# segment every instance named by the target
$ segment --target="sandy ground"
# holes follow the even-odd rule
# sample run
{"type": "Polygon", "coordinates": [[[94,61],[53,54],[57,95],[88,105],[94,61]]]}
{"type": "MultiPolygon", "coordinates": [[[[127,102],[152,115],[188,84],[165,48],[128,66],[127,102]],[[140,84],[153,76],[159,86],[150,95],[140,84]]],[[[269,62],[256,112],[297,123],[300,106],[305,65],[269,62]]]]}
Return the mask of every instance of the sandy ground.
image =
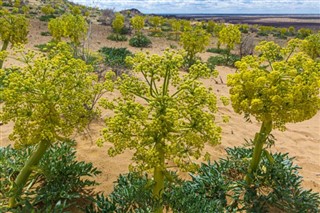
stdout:
{"type": "MultiPolygon", "coordinates": [[[[316,116],[309,120],[299,123],[287,125],[287,131],[283,132],[276,131],[272,132],[277,140],[276,144],[271,150],[275,152],[287,152],[292,156],[296,156],[295,163],[302,167],[300,173],[304,178],[303,187],[310,188],[319,193],[320,191],[320,112],[316,116]]],[[[90,126],[90,130],[73,136],[77,143],[78,159],[93,163],[98,169],[102,171],[102,174],[94,179],[101,184],[96,189],[96,191],[103,191],[108,194],[112,191],[114,183],[119,174],[128,172],[128,166],[131,162],[132,151],[128,151],[115,157],[109,157],[107,151],[111,144],[105,143],[101,149],[95,143],[100,136],[100,133],[104,126],[102,118],[93,122],[90,126]]],[[[208,151],[212,155],[211,160],[216,160],[226,155],[225,154],[224,148],[242,145],[245,139],[252,139],[254,135],[259,129],[259,123],[255,122],[251,123],[246,123],[242,115],[235,114],[230,106],[225,107],[219,104],[219,109],[221,114],[226,114],[230,116],[230,122],[226,124],[220,123],[223,130],[221,144],[214,147],[206,146],[204,151],[208,151]]],[[[103,46],[114,47],[126,47],[133,52],[141,51],[139,48],[130,47],[127,42],[113,42],[106,39],[107,35],[111,32],[109,27],[98,25],[93,25],[92,30],[91,50],[96,51],[103,46]]],[[[52,38],[41,36],[40,32],[47,31],[46,23],[40,22],[36,20],[32,20],[30,30],[28,47],[33,48],[35,44],[45,43],[52,38]]],[[[213,79],[203,80],[203,83],[207,86],[212,86],[217,96],[228,95],[228,89],[225,84],[227,74],[234,73],[234,69],[223,67],[216,67],[224,83],[216,84],[213,79]]],[[[152,48],[142,49],[153,53],[160,53],[172,44],[178,46],[177,42],[172,41],[168,41],[163,38],[151,38],[153,43],[152,48]]],[[[0,146],[5,146],[13,143],[9,141],[8,136],[12,129],[13,123],[0,126],[0,146]]],[[[212,54],[210,53],[201,53],[201,57],[204,61],[212,54]]],[[[4,66],[9,66],[17,63],[10,59],[4,66]]],[[[215,43],[213,40],[211,46],[215,43]]]]}

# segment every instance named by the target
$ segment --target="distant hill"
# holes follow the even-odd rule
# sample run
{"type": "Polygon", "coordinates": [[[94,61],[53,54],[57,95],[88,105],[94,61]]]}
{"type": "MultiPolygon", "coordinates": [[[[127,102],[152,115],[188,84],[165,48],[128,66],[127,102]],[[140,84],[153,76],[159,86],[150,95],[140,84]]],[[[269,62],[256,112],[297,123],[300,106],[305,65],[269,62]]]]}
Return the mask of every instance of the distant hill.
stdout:
{"type": "Polygon", "coordinates": [[[137,9],[133,8],[131,9],[129,9],[120,11],[121,14],[126,15],[130,14],[130,16],[140,15],[144,15],[142,12],[137,9]]]}

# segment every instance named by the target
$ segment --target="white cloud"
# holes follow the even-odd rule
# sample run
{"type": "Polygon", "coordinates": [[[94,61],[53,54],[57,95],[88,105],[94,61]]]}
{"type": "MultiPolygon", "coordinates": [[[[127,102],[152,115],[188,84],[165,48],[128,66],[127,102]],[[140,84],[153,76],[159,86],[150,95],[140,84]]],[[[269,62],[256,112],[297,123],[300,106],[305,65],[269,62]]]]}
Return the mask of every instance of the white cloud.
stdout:
{"type": "Polygon", "coordinates": [[[71,0],[71,1],[82,4],[104,8],[113,8],[118,11],[119,10],[134,8],[138,9],[145,13],[281,13],[285,14],[298,13],[303,13],[307,14],[311,13],[316,14],[320,14],[320,1],[316,0],[244,0],[186,0],[188,1],[180,0],[71,0]]]}

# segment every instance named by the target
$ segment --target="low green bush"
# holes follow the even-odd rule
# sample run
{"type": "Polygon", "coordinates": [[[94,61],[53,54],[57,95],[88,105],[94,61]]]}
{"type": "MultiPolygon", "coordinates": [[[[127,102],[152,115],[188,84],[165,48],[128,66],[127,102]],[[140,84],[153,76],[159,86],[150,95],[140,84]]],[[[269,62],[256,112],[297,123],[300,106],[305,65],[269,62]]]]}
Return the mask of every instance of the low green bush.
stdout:
{"type": "MultiPolygon", "coordinates": [[[[95,186],[97,182],[87,179],[101,173],[90,163],[76,161],[76,152],[71,143],[63,142],[52,146],[47,152],[32,173],[26,186],[27,186],[17,208],[15,209],[10,209],[11,212],[65,212],[64,210],[71,207],[78,208],[89,204],[94,195],[89,187],[95,186]]],[[[12,183],[26,161],[34,150],[34,146],[24,149],[15,149],[10,146],[0,148],[0,165],[0,212],[10,211],[6,208],[7,200],[12,183]]]]}
{"type": "Polygon", "coordinates": [[[303,39],[307,37],[312,34],[312,30],[307,28],[302,28],[298,30],[296,36],[298,38],[303,39]]]}
{"type": "Polygon", "coordinates": [[[151,32],[150,30],[149,36],[154,37],[164,37],[165,34],[160,30],[152,30],[151,32]]]}
{"type": "Polygon", "coordinates": [[[55,18],[55,16],[53,15],[43,15],[41,16],[40,16],[39,20],[45,22],[49,22],[50,20],[55,18]]]}
{"type": "Polygon", "coordinates": [[[38,48],[41,52],[48,52],[57,45],[56,44],[55,42],[47,42],[49,43],[41,44],[34,45],[34,47],[38,48]]]}
{"type": "Polygon", "coordinates": [[[131,34],[131,29],[128,27],[124,26],[120,31],[121,36],[122,35],[126,35],[131,34]]]}
{"type": "Polygon", "coordinates": [[[293,159],[286,154],[276,153],[271,155],[275,162],[271,163],[266,156],[264,156],[257,171],[254,176],[253,185],[248,186],[244,178],[247,172],[249,160],[252,156],[252,149],[242,148],[227,148],[227,158],[214,163],[202,164],[200,169],[197,175],[191,175],[193,180],[185,182],[172,191],[171,196],[169,200],[176,200],[172,209],[179,209],[180,212],[213,212],[212,206],[220,210],[217,212],[240,212],[244,211],[249,212],[270,212],[278,210],[286,212],[318,212],[320,201],[319,193],[314,193],[310,190],[303,190],[301,187],[302,177],[298,175],[299,166],[293,165],[293,159]]]}
{"type": "Polygon", "coordinates": [[[149,47],[152,43],[150,39],[144,35],[139,33],[139,34],[134,35],[129,41],[129,45],[135,47],[149,47]]]}
{"type": "Polygon", "coordinates": [[[42,32],[40,33],[42,37],[43,36],[51,36],[50,32],[46,31],[47,32],[42,32]]]}
{"type": "Polygon", "coordinates": [[[99,51],[104,57],[105,64],[112,67],[126,67],[126,65],[125,60],[127,56],[133,56],[133,53],[128,50],[126,49],[128,48],[114,48],[104,47],[99,50],[99,51]]]}
{"type": "Polygon", "coordinates": [[[172,30],[171,26],[169,25],[165,25],[161,26],[161,31],[166,32],[168,32],[172,30]]]}
{"type": "Polygon", "coordinates": [[[208,51],[207,52],[215,53],[220,54],[227,54],[230,52],[226,49],[214,48],[210,48],[206,50],[208,51]]]}
{"type": "MultiPolygon", "coordinates": [[[[318,193],[314,193],[310,190],[303,190],[301,187],[302,177],[298,175],[298,171],[299,167],[293,164],[293,159],[286,154],[277,153],[270,155],[265,153],[258,169],[254,175],[253,180],[253,184],[249,186],[244,178],[247,173],[249,163],[252,156],[252,149],[240,147],[226,149],[227,153],[227,157],[213,163],[203,164],[195,175],[190,173],[192,180],[188,181],[183,181],[177,177],[174,173],[170,174],[172,178],[170,182],[166,182],[165,192],[163,194],[162,204],[168,210],[175,212],[197,213],[200,212],[270,212],[274,211],[279,212],[318,212],[320,201],[320,197],[318,193]]],[[[128,173],[130,174],[120,176],[116,184],[114,191],[107,197],[99,194],[94,203],[87,207],[87,213],[106,212],[152,212],[157,204],[157,200],[152,199],[152,192],[153,181],[146,176],[141,176],[135,173],[128,173]]]]}
{"type": "Polygon", "coordinates": [[[112,33],[113,34],[111,34],[106,38],[113,41],[127,41],[127,37],[124,35],[112,33]]]}
{"type": "Polygon", "coordinates": [[[240,60],[240,57],[236,55],[232,54],[228,55],[220,56],[212,56],[208,58],[207,63],[207,64],[210,69],[214,69],[216,65],[217,66],[227,66],[234,67],[235,62],[240,60]]]}
{"type": "MultiPolygon", "coordinates": [[[[117,181],[113,191],[110,195],[106,197],[102,194],[98,195],[95,200],[91,205],[86,208],[86,213],[112,212],[153,212],[160,201],[154,199],[152,195],[152,190],[154,181],[146,175],[141,176],[140,174],[136,173],[129,173],[125,175],[120,175],[117,181]]],[[[170,182],[166,181],[165,184],[165,188],[169,190],[164,193],[164,197],[163,202],[166,207],[169,207],[168,198],[166,200],[167,194],[171,193],[170,190],[174,188],[173,185],[176,184],[181,184],[182,182],[174,173],[170,173],[173,181],[170,182]]]]}
{"type": "Polygon", "coordinates": [[[225,58],[222,56],[210,56],[207,61],[207,66],[212,70],[214,70],[216,66],[220,66],[225,64],[226,62],[225,58]]]}

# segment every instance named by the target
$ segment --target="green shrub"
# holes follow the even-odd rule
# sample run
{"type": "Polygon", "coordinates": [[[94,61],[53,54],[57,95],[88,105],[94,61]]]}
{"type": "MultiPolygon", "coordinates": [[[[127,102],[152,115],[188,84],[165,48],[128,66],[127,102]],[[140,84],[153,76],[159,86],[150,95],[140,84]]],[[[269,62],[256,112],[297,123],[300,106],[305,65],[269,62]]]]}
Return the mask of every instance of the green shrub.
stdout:
{"type": "MultiPolygon", "coordinates": [[[[90,202],[90,199],[93,195],[89,187],[96,185],[97,183],[86,178],[100,174],[100,172],[90,163],[76,161],[76,153],[75,149],[71,147],[70,143],[63,142],[52,146],[46,153],[38,166],[34,170],[29,180],[23,196],[23,200],[20,200],[20,205],[15,209],[10,209],[10,211],[17,212],[63,212],[63,210],[71,206],[78,207],[90,202]]],[[[15,177],[19,172],[35,147],[31,147],[17,150],[9,146],[0,148],[0,176],[4,178],[0,178],[0,212],[7,211],[5,207],[7,200],[8,192],[15,177]]]]}
{"type": "MultiPolygon", "coordinates": [[[[159,201],[154,199],[152,195],[152,190],[154,182],[146,175],[142,176],[137,173],[129,173],[125,175],[120,175],[117,181],[113,191],[107,198],[103,194],[97,196],[93,204],[92,204],[86,208],[86,213],[111,212],[153,212],[159,203],[159,201]]],[[[165,183],[167,191],[165,193],[163,203],[167,208],[169,206],[169,202],[166,198],[173,188],[173,184],[174,182],[178,184],[183,183],[174,173],[170,173],[171,177],[176,181],[170,182],[166,181],[165,183]]]]}
{"type": "Polygon", "coordinates": [[[151,30],[149,34],[149,36],[154,37],[164,37],[165,34],[160,30],[151,30]]]}
{"type": "Polygon", "coordinates": [[[240,57],[236,55],[232,54],[228,55],[226,54],[223,56],[212,56],[208,58],[207,63],[207,64],[210,69],[214,69],[216,65],[217,66],[227,66],[234,67],[235,62],[240,60],[240,57]]]}
{"type": "Polygon", "coordinates": [[[39,20],[45,22],[49,22],[50,20],[55,18],[55,16],[53,15],[43,15],[41,16],[40,16],[39,20]]]}
{"type": "Polygon", "coordinates": [[[208,51],[207,52],[215,53],[220,54],[227,54],[230,52],[226,49],[216,48],[210,48],[206,50],[208,51]]]}
{"type": "Polygon", "coordinates": [[[218,66],[225,65],[226,63],[226,59],[222,56],[210,56],[207,61],[207,66],[212,70],[214,70],[216,66],[218,66]]]}
{"type": "Polygon", "coordinates": [[[173,44],[170,44],[170,49],[177,49],[177,46],[173,44]]]}
{"type": "Polygon", "coordinates": [[[13,7],[11,6],[13,5],[8,2],[3,2],[2,5],[4,7],[13,7]]]}
{"type": "Polygon", "coordinates": [[[38,48],[41,52],[49,52],[52,48],[56,46],[56,43],[54,42],[47,42],[49,43],[41,44],[34,45],[34,47],[38,48]]]}
{"type": "Polygon", "coordinates": [[[239,31],[240,29],[241,33],[248,33],[249,32],[249,28],[250,28],[248,24],[240,24],[239,27],[239,31]]]}
{"type": "Polygon", "coordinates": [[[50,32],[46,31],[47,32],[42,32],[40,33],[42,37],[43,36],[51,36],[50,32]]]}
{"type": "Polygon", "coordinates": [[[274,162],[272,163],[266,158],[263,159],[257,171],[254,176],[253,186],[248,186],[244,178],[247,172],[247,168],[252,154],[252,149],[240,148],[229,148],[226,150],[228,155],[226,159],[222,159],[217,162],[202,165],[197,175],[191,175],[192,181],[187,181],[172,191],[170,200],[175,200],[176,202],[172,209],[178,209],[182,212],[197,212],[197,209],[209,209],[213,206],[222,210],[217,212],[238,212],[242,211],[251,212],[270,212],[275,209],[281,210],[285,212],[317,212],[319,207],[320,201],[319,194],[310,192],[311,190],[306,191],[301,188],[302,177],[298,175],[298,169],[300,168],[292,163],[293,159],[286,154],[276,153],[272,155],[274,162]],[[195,202],[186,203],[194,199],[195,202]]]}
{"type": "Polygon", "coordinates": [[[134,173],[130,173],[126,175],[120,175],[117,181],[113,191],[107,198],[102,195],[98,195],[96,199],[95,204],[88,207],[87,210],[88,213],[109,212],[131,212],[135,206],[134,212],[152,212],[152,211],[156,205],[156,201],[152,197],[152,186],[153,184],[151,180],[145,177],[142,177],[134,173]]]}
{"type": "Polygon", "coordinates": [[[312,34],[312,30],[307,28],[302,28],[298,30],[296,37],[302,39],[303,39],[307,37],[312,34]]]}
{"type": "Polygon", "coordinates": [[[150,39],[144,35],[140,33],[139,33],[135,35],[129,40],[129,45],[135,47],[147,47],[151,45],[152,43],[150,39]]]}
{"type": "Polygon", "coordinates": [[[162,25],[161,27],[161,31],[166,32],[168,32],[172,30],[171,26],[169,25],[162,25]]]}
{"type": "Polygon", "coordinates": [[[128,27],[124,26],[120,31],[120,34],[123,35],[127,35],[131,33],[131,29],[128,27]]]}
{"type": "Polygon", "coordinates": [[[111,34],[106,38],[113,41],[127,41],[127,37],[124,35],[118,34],[112,33],[114,34],[111,34]]]}
{"type": "Polygon", "coordinates": [[[104,47],[100,49],[99,52],[103,54],[105,63],[109,66],[114,67],[126,67],[126,65],[125,60],[127,56],[133,56],[132,52],[131,52],[125,48],[114,48],[104,47]]]}
{"type": "MultiPolygon", "coordinates": [[[[293,158],[288,157],[288,154],[275,153],[270,156],[275,160],[272,164],[265,156],[262,160],[259,168],[254,175],[254,180],[252,185],[248,186],[244,179],[252,153],[252,149],[240,147],[226,149],[227,153],[227,157],[213,163],[202,164],[196,175],[190,173],[192,180],[188,181],[183,181],[177,177],[174,173],[169,174],[172,178],[170,182],[165,182],[166,186],[163,195],[162,204],[168,210],[175,212],[185,212],[189,213],[208,212],[271,212],[275,210],[286,212],[317,212],[320,204],[320,198],[318,193],[314,193],[310,190],[306,191],[301,188],[302,177],[298,175],[299,166],[293,165],[293,158]]],[[[157,200],[152,199],[152,192],[153,181],[146,176],[141,176],[135,173],[128,173],[130,174],[120,176],[112,193],[107,198],[99,194],[94,203],[87,207],[87,213],[106,212],[152,212],[157,204],[157,200]]]]}

